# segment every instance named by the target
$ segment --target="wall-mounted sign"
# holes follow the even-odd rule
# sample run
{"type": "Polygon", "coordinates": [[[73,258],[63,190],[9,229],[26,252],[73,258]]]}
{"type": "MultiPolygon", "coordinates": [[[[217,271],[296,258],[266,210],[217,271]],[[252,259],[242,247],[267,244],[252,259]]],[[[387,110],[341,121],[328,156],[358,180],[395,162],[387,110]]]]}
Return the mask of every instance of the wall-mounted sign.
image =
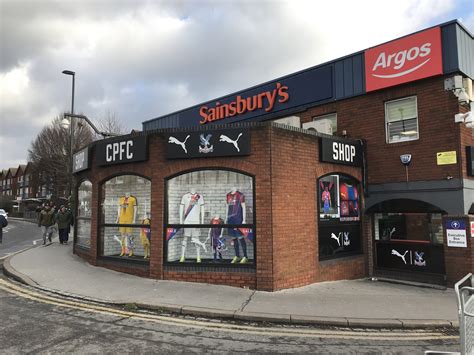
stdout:
{"type": "Polygon", "coordinates": [[[446,220],[446,225],[447,247],[467,247],[466,228],[464,220],[446,220]]]}
{"type": "Polygon", "coordinates": [[[165,136],[166,142],[166,157],[169,159],[196,158],[226,156],[238,156],[250,154],[250,131],[247,127],[246,129],[234,129],[212,130],[192,132],[181,132],[171,133],[165,136]]]}
{"type": "Polygon", "coordinates": [[[456,164],[457,162],[457,158],[456,151],[448,151],[444,152],[438,152],[436,153],[437,157],[437,165],[443,165],[456,164]]]}
{"type": "Polygon", "coordinates": [[[203,125],[208,123],[243,114],[256,110],[263,110],[266,112],[272,112],[276,102],[280,103],[284,103],[288,101],[290,97],[287,86],[277,82],[274,88],[248,97],[242,97],[241,95],[237,95],[234,100],[227,103],[221,103],[217,100],[214,105],[204,105],[200,107],[199,113],[201,117],[200,124],[203,125]]]}
{"type": "Polygon", "coordinates": [[[96,157],[98,165],[107,165],[137,162],[147,160],[148,156],[147,147],[147,136],[139,136],[137,137],[122,137],[100,141],[96,146],[96,157]]]}
{"type": "Polygon", "coordinates": [[[337,140],[329,138],[320,138],[320,160],[323,162],[333,163],[346,165],[357,166],[362,166],[362,156],[363,152],[362,149],[362,145],[358,142],[353,142],[337,140]]]}
{"type": "Polygon", "coordinates": [[[437,27],[421,32],[375,47],[365,51],[365,65],[366,87],[367,92],[416,80],[440,74],[442,74],[442,67],[441,32],[439,27],[437,27]]]}
{"type": "Polygon", "coordinates": [[[474,147],[468,146],[466,148],[466,152],[467,170],[467,175],[472,176],[474,176],[474,147]]]}
{"type": "Polygon", "coordinates": [[[474,222],[470,222],[471,234],[471,238],[474,238],[474,222]]]}
{"type": "MultiPolygon", "coordinates": [[[[300,107],[310,103],[321,102],[333,98],[334,93],[333,80],[333,65],[324,65],[326,66],[308,69],[296,74],[281,78],[216,99],[200,104],[177,113],[165,116],[171,118],[179,117],[179,127],[196,126],[214,124],[230,124],[243,121],[260,121],[267,118],[270,114],[275,114],[281,111],[300,107]]],[[[143,123],[145,130],[151,129],[154,119],[143,123]]]]}
{"type": "Polygon", "coordinates": [[[73,173],[76,173],[85,170],[89,168],[89,149],[88,147],[79,151],[73,155],[73,173]]]}
{"type": "Polygon", "coordinates": [[[445,274],[444,261],[444,254],[442,245],[436,245],[421,243],[417,244],[413,243],[393,242],[377,241],[376,245],[377,267],[382,268],[396,269],[410,271],[424,272],[441,274],[445,274]]]}

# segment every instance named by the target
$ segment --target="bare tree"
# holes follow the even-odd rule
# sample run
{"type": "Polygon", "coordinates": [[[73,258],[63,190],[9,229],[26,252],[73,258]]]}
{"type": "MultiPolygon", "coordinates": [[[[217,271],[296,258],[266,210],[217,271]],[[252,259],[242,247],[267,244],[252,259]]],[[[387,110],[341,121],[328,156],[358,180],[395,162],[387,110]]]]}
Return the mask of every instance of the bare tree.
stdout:
{"type": "MultiPolygon", "coordinates": [[[[116,117],[115,113],[111,113],[109,110],[105,116],[98,120],[97,127],[100,131],[108,133],[115,134],[119,135],[126,134],[126,129],[120,119],[116,117]]],[[[96,139],[102,138],[102,136],[97,136],[96,139]]]]}
{"type": "MultiPolygon", "coordinates": [[[[57,196],[61,196],[72,188],[70,174],[70,137],[69,130],[61,126],[61,123],[64,118],[63,116],[58,116],[47,126],[43,128],[31,144],[28,154],[28,159],[32,163],[34,175],[42,177],[38,184],[46,184],[51,192],[57,196]]],[[[74,131],[74,143],[73,150],[74,152],[92,142],[93,138],[92,132],[88,126],[75,124],[74,131]]]]}

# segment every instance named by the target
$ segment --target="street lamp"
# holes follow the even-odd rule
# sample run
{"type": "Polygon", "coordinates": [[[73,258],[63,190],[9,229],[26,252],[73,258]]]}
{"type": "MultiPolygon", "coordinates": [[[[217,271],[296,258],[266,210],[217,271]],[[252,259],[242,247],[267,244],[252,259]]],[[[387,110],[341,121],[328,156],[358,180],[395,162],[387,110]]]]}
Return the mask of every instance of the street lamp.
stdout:
{"type": "Polygon", "coordinates": [[[70,152],[69,163],[70,167],[69,172],[70,176],[69,177],[69,196],[73,195],[72,194],[72,189],[73,177],[72,173],[73,167],[73,145],[74,123],[73,116],[74,114],[74,107],[75,85],[75,72],[68,70],[63,70],[62,72],[63,74],[72,76],[72,91],[71,108],[70,125],[69,129],[70,133],[70,152]]]}

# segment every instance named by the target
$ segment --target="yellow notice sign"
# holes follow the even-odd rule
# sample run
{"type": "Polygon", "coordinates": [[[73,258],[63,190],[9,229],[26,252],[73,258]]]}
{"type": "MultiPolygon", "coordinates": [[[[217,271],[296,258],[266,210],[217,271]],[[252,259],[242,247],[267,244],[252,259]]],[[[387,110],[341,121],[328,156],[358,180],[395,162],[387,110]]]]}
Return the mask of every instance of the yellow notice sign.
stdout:
{"type": "Polygon", "coordinates": [[[437,165],[441,165],[456,164],[457,162],[457,158],[456,151],[449,151],[445,152],[437,152],[437,165]]]}

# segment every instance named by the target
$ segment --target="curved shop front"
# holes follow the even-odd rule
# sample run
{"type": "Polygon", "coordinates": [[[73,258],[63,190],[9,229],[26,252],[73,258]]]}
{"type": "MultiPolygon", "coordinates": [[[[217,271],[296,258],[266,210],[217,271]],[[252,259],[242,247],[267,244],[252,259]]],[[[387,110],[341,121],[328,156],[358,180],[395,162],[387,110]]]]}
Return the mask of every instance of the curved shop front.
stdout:
{"type": "Polygon", "coordinates": [[[362,211],[363,189],[361,169],[362,153],[360,142],[341,138],[331,139],[309,131],[267,123],[205,129],[160,130],[134,134],[96,142],[75,154],[75,172],[77,180],[77,202],[74,252],[93,264],[128,273],[159,279],[203,282],[267,290],[274,290],[305,285],[324,280],[359,278],[366,275],[367,255],[362,211]],[[330,154],[335,146],[340,146],[340,155],[330,154]]]}

